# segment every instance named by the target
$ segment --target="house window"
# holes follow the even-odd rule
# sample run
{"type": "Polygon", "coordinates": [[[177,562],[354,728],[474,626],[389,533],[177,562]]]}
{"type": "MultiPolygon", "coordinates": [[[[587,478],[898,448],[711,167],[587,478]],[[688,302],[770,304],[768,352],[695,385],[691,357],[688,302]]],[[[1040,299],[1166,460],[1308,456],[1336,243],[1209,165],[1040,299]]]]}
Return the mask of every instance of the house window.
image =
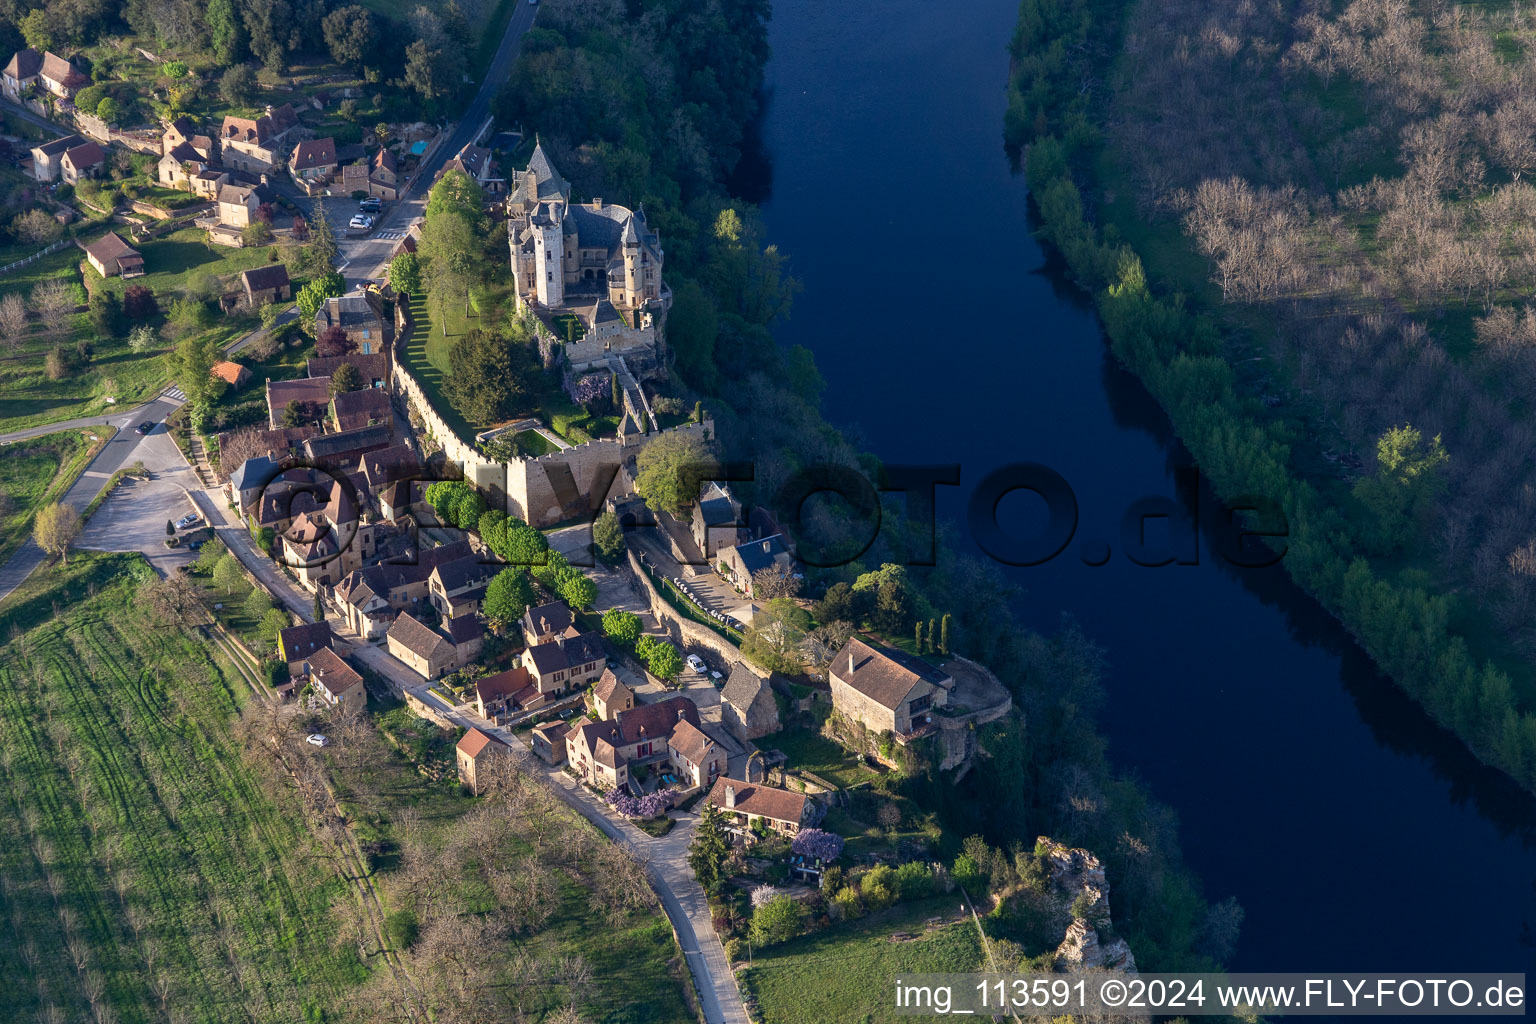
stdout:
{"type": "Polygon", "coordinates": [[[912,701],[908,704],[909,713],[915,715],[927,710],[932,704],[931,694],[912,701]]]}

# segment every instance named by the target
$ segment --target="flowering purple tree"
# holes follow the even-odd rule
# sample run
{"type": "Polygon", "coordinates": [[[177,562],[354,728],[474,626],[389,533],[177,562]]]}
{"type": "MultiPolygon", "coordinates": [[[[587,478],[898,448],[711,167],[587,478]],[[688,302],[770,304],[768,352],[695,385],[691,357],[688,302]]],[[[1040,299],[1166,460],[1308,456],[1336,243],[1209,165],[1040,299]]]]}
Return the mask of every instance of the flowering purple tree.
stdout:
{"type": "Polygon", "coordinates": [[[664,814],[671,805],[671,794],[664,791],[657,791],[638,798],[633,797],[623,790],[616,788],[608,792],[607,800],[621,816],[631,819],[646,819],[658,817],[664,814]]]}
{"type": "Polygon", "coordinates": [[[608,374],[590,374],[568,380],[566,386],[567,392],[573,401],[584,406],[607,396],[611,391],[608,374]]]}
{"type": "Polygon", "coordinates": [[[840,855],[844,846],[843,838],[834,833],[814,828],[807,828],[800,831],[793,840],[791,847],[793,853],[809,858],[829,863],[836,860],[840,855]]]}

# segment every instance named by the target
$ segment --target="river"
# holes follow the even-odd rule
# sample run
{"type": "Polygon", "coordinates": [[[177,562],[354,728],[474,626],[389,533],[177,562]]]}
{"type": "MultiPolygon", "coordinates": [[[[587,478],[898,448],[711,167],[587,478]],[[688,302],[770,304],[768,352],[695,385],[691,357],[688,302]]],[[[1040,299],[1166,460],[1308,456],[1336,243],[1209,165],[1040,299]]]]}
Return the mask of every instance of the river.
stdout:
{"type": "MultiPolygon", "coordinates": [[[[1277,570],[1235,570],[1216,557],[1203,530],[1199,566],[1137,567],[1119,551],[1119,517],[1141,495],[1174,495],[1173,467],[1191,462],[1153,399],[1112,360],[1088,303],[1032,238],[1025,182],[1011,173],[1000,143],[1008,42],[1017,12],[1015,0],[859,3],[777,0],[771,30],[770,96],[761,131],[764,165],[754,177],[769,232],[806,286],[779,340],[809,346],[828,384],[825,414],[889,462],[961,462],[961,487],[940,489],[940,516],[958,527],[974,484],[999,464],[1029,460],[1049,465],[1070,482],[1082,513],[1076,541],[1046,566],[1004,570],[1023,590],[1017,613],[1045,630],[1069,612],[1109,654],[1109,698],[1103,721],[1114,762],[1178,812],[1182,847],[1212,900],[1236,895],[1248,914],[1233,968],[1248,970],[1529,970],[1536,967],[1536,802],[1478,763],[1385,680],[1347,634],[1277,570]],[[1110,562],[1091,568],[1078,555],[1084,537],[1111,541],[1110,562]]],[[[1022,529],[1034,514],[1027,495],[1004,499],[1001,518],[1022,529]]]]}

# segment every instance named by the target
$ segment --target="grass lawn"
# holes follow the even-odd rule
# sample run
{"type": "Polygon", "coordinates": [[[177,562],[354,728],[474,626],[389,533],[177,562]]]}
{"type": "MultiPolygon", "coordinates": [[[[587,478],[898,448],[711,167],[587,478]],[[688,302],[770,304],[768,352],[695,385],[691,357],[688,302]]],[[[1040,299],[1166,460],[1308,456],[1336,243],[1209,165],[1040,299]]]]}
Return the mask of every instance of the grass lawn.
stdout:
{"type": "Polygon", "coordinates": [[[519,451],[531,456],[539,456],[556,451],[557,447],[541,434],[534,430],[525,430],[516,434],[513,439],[519,451]]]}
{"type": "Polygon", "coordinates": [[[197,227],[186,227],[138,246],[144,257],[146,274],[126,282],[117,276],[103,280],[91,269],[86,270],[92,278],[92,288],[103,287],[120,295],[128,285],[145,285],[162,298],[161,305],[168,309],[170,295],[182,292],[196,275],[211,274],[228,281],[242,271],[267,265],[277,250],[270,246],[239,248],[211,245],[206,239],[206,232],[197,227]]]}
{"type": "Polygon", "coordinates": [[[234,355],[233,360],[250,368],[252,379],[240,389],[227,389],[211,410],[208,429],[214,434],[250,425],[266,426],[268,419],[265,382],[301,378],[307,374],[306,362],[314,353],[314,344],[302,332],[294,331],[289,334],[289,341],[264,360],[259,361],[250,353],[255,346],[249,346],[234,355]]]}
{"type": "Polygon", "coordinates": [[[52,335],[37,331],[12,354],[0,360],[0,432],[8,432],[85,416],[100,416],[150,400],[162,390],[169,379],[163,352],[134,353],[123,338],[95,341],[89,364],[65,379],[50,380],[43,369],[46,355],[55,344],[73,345],[75,339],[92,337],[86,314],[78,314],[68,318],[64,329],[52,335]],[[105,399],[115,398],[115,406],[105,399]]]}
{"type": "Polygon", "coordinates": [[[800,728],[785,730],[762,738],[757,744],[764,749],[781,749],[788,757],[787,770],[807,770],[843,788],[878,778],[879,773],[832,740],[813,730],[800,728]]]}
{"type": "MultiPolygon", "coordinates": [[[[14,443],[4,449],[4,457],[0,459],[0,494],[6,499],[0,502],[0,564],[8,559],[30,534],[32,520],[38,508],[56,499],[72,485],[100,445],[89,441],[88,432],[71,430],[54,433],[14,443]]],[[[102,428],[96,432],[104,441],[110,439],[112,428],[102,428]]]]}
{"type": "Polygon", "coordinates": [[[0,629],[25,631],[0,650],[0,743],[5,765],[0,790],[0,874],[5,877],[7,908],[0,962],[5,977],[33,982],[0,986],[0,1019],[35,1019],[51,1004],[69,1021],[92,1018],[87,991],[99,983],[99,999],[122,1024],[162,1020],[162,998],[195,1020],[321,1020],[340,1010],[349,989],[368,976],[353,947],[335,943],[331,903],[347,890],[328,863],[307,853],[307,833],[282,787],[269,789],[243,756],[230,724],[246,698],[245,688],[190,632],[150,624],[134,611],[135,588],[123,574],[146,568],[139,556],[75,554],[67,565],[43,569],[0,609],[0,629]]]}
{"type": "Polygon", "coordinates": [[[827,1021],[869,1022],[901,1019],[893,1012],[892,983],[897,976],[914,972],[971,972],[985,967],[986,959],[975,925],[969,918],[927,930],[926,920],[942,915],[949,919],[956,915],[960,901],[958,894],[911,902],[764,950],[753,951],[752,964],[738,976],[744,997],[757,1003],[760,1019],[767,1024],[820,1024],[827,1021]],[[908,941],[891,941],[891,935],[901,931],[918,937],[908,941]]]}
{"type": "Polygon", "coordinates": [[[448,352],[452,342],[445,337],[440,326],[429,316],[428,301],[422,296],[413,296],[409,307],[414,326],[409,339],[401,353],[401,357],[407,367],[420,383],[427,398],[433,408],[462,442],[470,443],[477,432],[490,424],[473,426],[449,404],[441,390],[443,378],[448,369],[448,352]]]}

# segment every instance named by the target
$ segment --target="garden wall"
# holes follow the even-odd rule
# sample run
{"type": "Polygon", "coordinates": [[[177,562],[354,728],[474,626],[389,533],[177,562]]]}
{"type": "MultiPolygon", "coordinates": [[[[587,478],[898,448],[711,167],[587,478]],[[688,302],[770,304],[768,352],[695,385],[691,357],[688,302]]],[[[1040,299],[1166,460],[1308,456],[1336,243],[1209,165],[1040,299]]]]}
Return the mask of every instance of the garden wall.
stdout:
{"type": "Polygon", "coordinates": [[[684,616],[670,605],[658,591],[640,564],[633,549],[629,549],[627,553],[630,571],[639,582],[649,603],[651,613],[667,630],[679,639],[684,648],[695,646],[704,648],[723,660],[727,667],[740,660],[742,656],[738,648],[713,630],[684,616]]]}

